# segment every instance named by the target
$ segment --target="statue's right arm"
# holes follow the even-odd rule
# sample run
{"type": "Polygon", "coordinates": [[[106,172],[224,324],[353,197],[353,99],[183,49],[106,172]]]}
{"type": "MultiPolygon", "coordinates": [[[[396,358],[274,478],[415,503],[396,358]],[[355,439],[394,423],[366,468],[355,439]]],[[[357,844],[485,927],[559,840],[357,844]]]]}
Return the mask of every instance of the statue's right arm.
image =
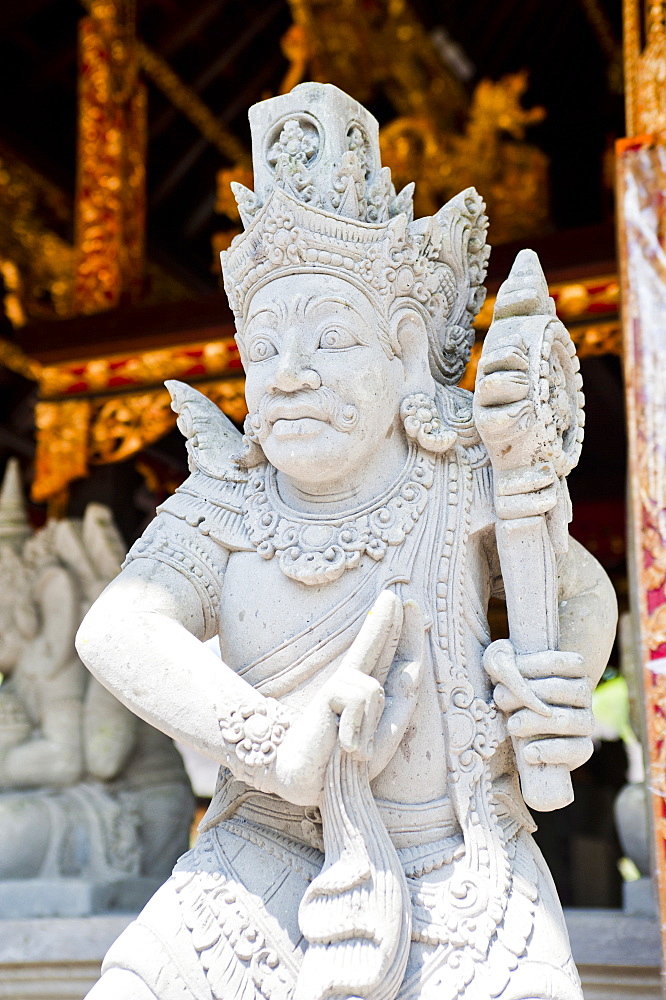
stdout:
{"type": "Polygon", "coordinates": [[[221,741],[219,719],[220,701],[257,703],[260,697],[202,643],[207,631],[201,597],[195,585],[182,573],[161,561],[148,557],[134,560],[113,580],[91,608],[80,626],[76,642],[78,653],[95,677],[124,704],[146,721],[176,739],[197,747],[218,760],[221,741]]]}
{"type": "Polygon", "coordinates": [[[330,691],[312,701],[303,714],[294,719],[276,702],[263,696],[216,656],[202,641],[217,634],[217,615],[212,621],[210,597],[212,574],[196,575],[215,559],[216,580],[222,580],[228,554],[208,538],[197,537],[197,551],[208,556],[198,567],[187,552],[177,550],[167,529],[168,550],[176,554],[169,565],[159,555],[166,548],[146,543],[145,554],[133,559],[103,592],[85,617],[77,635],[78,654],[97,679],[138,716],[175,739],[193,747],[229,769],[247,783],[300,804],[316,804],[323,788],[325,768],[337,738],[339,715],[347,704],[356,708],[370,699],[369,678],[359,678],[357,689],[345,691],[341,702],[330,691]],[[265,763],[261,754],[248,755],[242,729],[247,726],[248,733],[267,727],[265,763]]]}

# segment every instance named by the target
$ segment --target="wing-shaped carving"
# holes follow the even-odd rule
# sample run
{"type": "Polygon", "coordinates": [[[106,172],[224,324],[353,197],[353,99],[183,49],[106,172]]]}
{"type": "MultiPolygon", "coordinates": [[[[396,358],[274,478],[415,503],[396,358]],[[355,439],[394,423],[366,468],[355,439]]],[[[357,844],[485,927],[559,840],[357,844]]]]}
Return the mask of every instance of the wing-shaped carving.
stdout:
{"type": "Polygon", "coordinates": [[[178,415],[177,426],[186,439],[190,472],[200,471],[216,479],[235,479],[233,457],[242,447],[242,434],[214,403],[200,392],[184,383],[169,379],[165,384],[172,397],[172,408],[178,415]]]}

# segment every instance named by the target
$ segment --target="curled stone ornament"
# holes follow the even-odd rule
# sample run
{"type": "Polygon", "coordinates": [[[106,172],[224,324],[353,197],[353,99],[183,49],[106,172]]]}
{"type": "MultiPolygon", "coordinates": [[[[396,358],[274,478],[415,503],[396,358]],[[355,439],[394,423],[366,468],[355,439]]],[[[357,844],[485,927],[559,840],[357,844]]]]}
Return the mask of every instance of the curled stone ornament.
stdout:
{"type": "Polygon", "coordinates": [[[407,436],[416,441],[423,449],[437,454],[441,454],[447,451],[455,444],[457,437],[457,432],[445,426],[439,416],[435,400],[422,393],[416,393],[408,396],[402,401],[400,413],[407,436]]]}

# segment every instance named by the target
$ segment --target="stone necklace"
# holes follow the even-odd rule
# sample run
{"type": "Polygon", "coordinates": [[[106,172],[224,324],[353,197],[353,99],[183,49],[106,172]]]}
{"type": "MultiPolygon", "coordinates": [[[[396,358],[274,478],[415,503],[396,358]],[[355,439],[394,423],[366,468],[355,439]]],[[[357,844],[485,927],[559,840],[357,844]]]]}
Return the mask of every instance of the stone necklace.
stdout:
{"type": "Polygon", "coordinates": [[[249,535],[259,555],[268,560],[277,556],[281,570],[288,577],[307,585],[319,585],[336,580],[347,570],[356,567],[365,553],[377,562],[383,559],[388,547],[401,544],[425,508],[429,490],[434,480],[435,459],[412,444],[405,464],[396,481],[375,500],[332,517],[329,512],[322,514],[298,512],[287,506],[280,497],[277,486],[277,470],[267,463],[253,471],[246,487],[243,514],[249,535]]]}

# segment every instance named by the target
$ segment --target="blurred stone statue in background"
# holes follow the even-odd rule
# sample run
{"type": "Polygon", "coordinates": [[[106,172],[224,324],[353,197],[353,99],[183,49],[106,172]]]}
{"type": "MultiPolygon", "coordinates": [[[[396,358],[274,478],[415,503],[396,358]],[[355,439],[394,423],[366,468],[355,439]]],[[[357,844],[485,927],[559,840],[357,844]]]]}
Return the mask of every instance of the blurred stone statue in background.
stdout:
{"type": "Polygon", "coordinates": [[[429,218],[413,220],[412,184],[397,194],[380,159],[377,122],[362,106],[331,85],[305,84],[250,109],[255,191],[233,186],[245,230],[221,257],[226,288],[235,316],[249,412],[243,437],[206,397],[179,382],[169,384],[188,452],[191,475],[165,504],[81,625],[76,647],[97,678],[141,717],[220,764],[217,789],[194,848],[110,950],[90,1000],[582,1000],[556,889],[530,833],[536,828],[526,806],[555,810],[572,800],[570,772],[592,753],[591,697],[613,642],[617,610],[612,587],[597,562],[567,534],[571,515],[566,477],[578,460],[583,433],[581,380],[571,338],[558,320],[536,254],[523,250],[500,291],[473,395],[457,387],[469,356],[488,258],[484,204],[470,187],[429,218]],[[491,640],[486,611],[491,595],[506,598],[511,637],[491,640]],[[221,662],[205,643],[219,634],[221,662]]]}
{"type": "Polygon", "coordinates": [[[0,646],[0,788],[0,916],[52,915],[89,905],[96,908],[133,901],[132,880],[167,878],[177,857],[186,849],[194,802],[180,757],[168,738],[134,716],[86,671],[74,647],[75,634],[85,612],[119,570],[124,548],[108,508],[90,503],[82,520],[53,520],[33,534],[26,519],[16,460],[9,461],[0,497],[0,646]],[[91,891],[68,900],[64,879],[85,883],[91,891]],[[114,897],[113,886],[124,886],[119,898],[114,897]]]}

